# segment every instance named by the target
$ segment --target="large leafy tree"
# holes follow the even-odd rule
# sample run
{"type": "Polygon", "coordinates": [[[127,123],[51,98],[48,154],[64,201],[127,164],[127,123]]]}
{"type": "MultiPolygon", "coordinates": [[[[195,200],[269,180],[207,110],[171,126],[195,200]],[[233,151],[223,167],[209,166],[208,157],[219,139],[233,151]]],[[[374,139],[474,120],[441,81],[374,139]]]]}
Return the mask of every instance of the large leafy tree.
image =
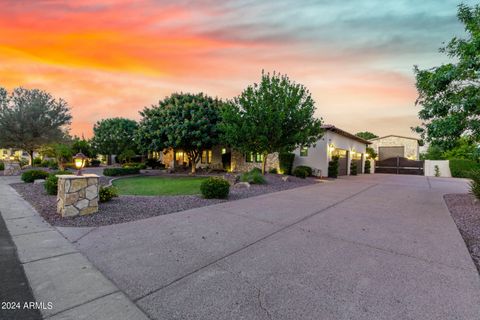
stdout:
{"type": "Polygon", "coordinates": [[[419,113],[419,117],[422,121],[422,125],[413,129],[422,135],[425,140],[447,149],[454,147],[457,140],[463,136],[476,141],[480,141],[480,4],[472,7],[461,4],[458,8],[458,19],[465,25],[466,38],[459,38],[455,37],[444,47],[439,50],[447,55],[455,61],[426,70],[422,70],[415,66],[414,70],[416,77],[416,85],[419,95],[416,103],[422,107],[419,113]]]}
{"type": "Polygon", "coordinates": [[[376,138],[378,138],[379,137],[375,134],[371,132],[367,131],[362,131],[364,132],[357,132],[355,135],[363,139],[368,140],[376,138]]]}
{"type": "Polygon", "coordinates": [[[115,154],[118,155],[127,150],[137,151],[137,145],[135,139],[135,135],[138,128],[137,122],[133,120],[124,118],[109,118],[98,121],[93,127],[94,135],[91,141],[95,151],[100,154],[107,155],[109,163],[111,162],[111,155],[115,154]]]}
{"type": "Polygon", "coordinates": [[[44,91],[36,89],[27,89],[19,87],[13,90],[10,94],[4,89],[0,87],[0,146],[7,148],[16,148],[21,149],[29,153],[32,164],[33,162],[33,153],[39,149],[42,145],[58,142],[64,140],[68,132],[68,126],[72,119],[68,105],[64,100],[52,98],[52,95],[44,91]]]}
{"type": "Polygon", "coordinates": [[[212,98],[202,93],[198,94],[182,93],[174,93],[157,104],[140,112],[142,117],[138,134],[138,140],[141,146],[144,151],[155,151],[159,152],[169,148],[176,149],[182,149],[187,156],[191,165],[191,172],[195,173],[196,169],[196,165],[200,159],[202,150],[210,148],[219,143],[219,135],[218,124],[220,121],[220,110],[223,104],[220,100],[212,98]]]}
{"type": "Polygon", "coordinates": [[[243,92],[224,108],[222,115],[223,116],[222,129],[225,142],[242,152],[255,152],[263,155],[262,172],[265,174],[267,154],[275,152],[285,152],[292,151],[300,146],[309,146],[316,143],[323,133],[321,128],[322,120],[314,118],[315,106],[310,93],[303,85],[292,82],[287,76],[275,73],[271,74],[262,72],[261,81],[246,88],[243,92]]]}

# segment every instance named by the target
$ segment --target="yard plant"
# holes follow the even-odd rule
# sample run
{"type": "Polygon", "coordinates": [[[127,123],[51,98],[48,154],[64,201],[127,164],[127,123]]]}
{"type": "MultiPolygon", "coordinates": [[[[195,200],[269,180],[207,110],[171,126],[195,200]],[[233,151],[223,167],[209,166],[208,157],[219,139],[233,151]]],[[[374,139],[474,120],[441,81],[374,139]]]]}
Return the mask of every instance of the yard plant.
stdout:
{"type": "Polygon", "coordinates": [[[56,195],[58,192],[58,179],[57,175],[64,175],[73,174],[69,171],[57,171],[49,174],[45,181],[44,186],[46,192],[50,195],[56,195]]]}
{"type": "Polygon", "coordinates": [[[106,187],[102,186],[101,186],[99,190],[99,201],[103,203],[103,202],[107,202],[114,198],[114,197],[118,197],[118,191],[115,187],[111,186],[106,187]]]}
{"type": "Polygon", "coordinates": [[[333,178],[337,178],[338,176],[339,158],[338,156],[334,156],[330,162],[329,160],[328,173],[328,177],[333,178]]]}
{"type": "Polygon", "coordinates": [[[472,160],[462,159],[451,159],[453,160],[449,160],[449,164],[451,172],[452,177],[463,178],[468,178],[471,176],[471,172],[473,171],[480,170],[480,164],[477,162],[472,160]]]}
{"type": "Polygon", "coordinates": [[[140,169],[136,166],[135,167],[117,168],[106,168],[103,170],[103,174],[106,176],[118,176],[127,175],[138,174],[140,173],[140,169]]]}
{"type": "Polygon", "coordinates": [[[247,182],[251,184],[265,184],[266,180],[262,174],[261,170],[257,168],[253,168],[251,171],[243,173],[239,179],[243,182],[247,182]]]}
{"type": "Polygon", "coordinates": [[[213,198],[223,199],[228,198],[230,185],[228,181],[222,178],[216,177],[210,177],[205,180],[201,183],[200,188],[203,197],[208,199],[213,198]]]}
{"type": "Polygon", "coordinates": [[[35,180],[40,179],[45,179],[48,177],[49,173],[45,171],[41,170],[29,170],[24,172],[23,172],[21,176],[21,180],[27,183],[33,183],[35,180]]]}

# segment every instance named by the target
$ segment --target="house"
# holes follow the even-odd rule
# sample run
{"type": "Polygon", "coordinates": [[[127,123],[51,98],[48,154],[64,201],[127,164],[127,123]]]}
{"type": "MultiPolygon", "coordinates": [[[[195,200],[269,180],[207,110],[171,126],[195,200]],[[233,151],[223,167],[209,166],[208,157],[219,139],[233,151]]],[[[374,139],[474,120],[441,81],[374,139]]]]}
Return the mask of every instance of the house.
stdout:
{"type": "MultiPolygon", "coordinates": [[[[9,160],[12,156],[16,159],[22,159],[25,161],[30,161],[30,157],[28,153],[25,151],[15,149],[7,148],[0,149],[0,160],[9,160]]],[[[34,152],[34,156],[36,156],[39,154],[36,152],[34,152]]]]}
{"type": "Polygon", "coordinates": [[[402,157],[407,158],[411,160],[419,160],[419,139],[415,138],[396,135],[389,135],[385,136],[368,140],[373,144],[371,146],[375,151],[378,155],[378,160],[384,160],[389,158],[398,157],[402,157]]]}
{"type": "MultiPolygon", "coordinates": [[[[366,155],[366,147],[370,142],[338,128],[332,125],[326,125],[322,127],[325,131],[324,135],[314,146],[307,148],[299,148],[293,152],[295,153],[294,167],[304,165],[312,167],[315,176],[328,176],[328,163],[334,155],[339,157],[339,175],[346,175],[350,174],[350,165],[353,161],[357,163],[357,173],[363,173],[364,164],[366,155]]],[[[223,169],[227,169],[228,171],[243,172],[262,167],[263,155],[254,153],[242,153],[234,149],[223,146],[216,146],[207,150],[203,150],[196,168],[223,169]]],[[[188,157],[183,150],[177,150],[169,149],[159,154],[161,161],[167,168],[180,167],[189,167],[188,157]]],[[[267,171],[273,169],[279,170],[279,162],[278,153],[272,153],[267,156],[266,167],[267,171]]]]}
{"type": "Polygon", "coordinates": [[[313,146],[299,148],[294,151],[295,155],[294,167],[301,165],[312,167],[315,176],[328,176],[328,164],[332,157],[339,156],[339,170],[338,175],[350,175],[350,164],[354,161],[357,165],[357,173],[364,173],[364,166],[366,158],[366,148],[371,142],[356,136],[332,125],[325,125],[321,127],[325,130],[323,137],[313,146]]]}

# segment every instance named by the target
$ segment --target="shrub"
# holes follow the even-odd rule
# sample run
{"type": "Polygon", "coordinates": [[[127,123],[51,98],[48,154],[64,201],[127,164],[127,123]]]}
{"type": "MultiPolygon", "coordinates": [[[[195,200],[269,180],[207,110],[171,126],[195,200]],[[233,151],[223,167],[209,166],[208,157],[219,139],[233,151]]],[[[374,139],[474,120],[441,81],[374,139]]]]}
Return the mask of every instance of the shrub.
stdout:
{"type": "Polygon", "coordinates": [[[291,153],[280,153],[279,156],[279,161],[280,171],[281,173],[290,175],[292,172],[293,165],[295,157],[295,154],[291,153]]]}
{"type": "Polygon", "coordinates": [[[351,162],[350,167],[350,175],[356,176],[357,174],[357,164],[355,162],[351,162]]]}
{"type": "Polygon", "coordinates": [[[152,158],[150,158],[145,161],[147,167],[151,167],[153,169],[163,168],[164,167],[163,163],[161,163],[158,159],[152,158]]]}
{"type": "Polygon", "coordinates": [[[471,178],[470,187],[470,193],[480,200],[480,171],[479,169],[475,169],[477,170],[470,171],[470,180],[471,178]]]}
{"type": "Polygon", "coordinates": [[[106,176],[120,176],[125,175],[138,174],[140,173],[140,169],[136,167],[134,168],[106,168],[103,170],[103,174],[106,176]]]}
{"type": "Polygon", "coordinates": [[[255,167],[251,169],[250,172],[251,173],[256,172],[261,174],[262,173],[262,169],[258,168],[259,167],[255,167]]]}
{"type": "Polygon", "coordinates": [[[101,161],[97,159],[93,159],[89,161],[89,166],[94,167],[99,167],[101,163],[101,161]]]}
{"type": "Polygon", "coordinates": [[[366,160],[365,163],[365,170],[364,168],[365,172],[363,173],[368,174],[369,174],[371,169],[371,164],[370,160],[366,160]]]}
{"type": "Polygon", "coordinates": [[[240,178],[241,181],[243,182],[247,182],[251,184],[264,184],[267,182],[266,181],[264,177],[258,169],[259,168],[254,168],[249,172],[243,173],[240,178]]]}
{"type": "Polygon", "coordinates": [[[46,179],[48,176],[48,172],[41,170],[29,170],[22,173],[21,178],[21,180],[27,183],[32,183],[35,181],[33,180],[42,179],[46,179]]]}
{"type": "Polygon", "coordinates": [[[214,198],[223,199],[228,198],[230,185],[228,181],[224,179],[216,177],[210,177],[202,182],[200,188],[203,197],[209,199],[214,198]]]}
{"type": "Polygon", "coordinates": [[[33,165],[36,166],[41,166],[42,160],[42,159],[37,157],[33,159],[33,165]]]}
{"type": "Polygon", "coordinates": [[[19,163],[21,167],[24,167],[28,165],[29,163],[29,161],[25,159],[24,160],[23,158],[19,160],[19,163]]]}
{"type": "Polygon", "coordinates": [[[337,178],[338,176],[338,168],[339,164],[338,163],[339,159],[338,156],[334,156],[330,162],[329,160],[328,173],[328,177],[333,178],[337,178]]]}
{"type": "Polygon", "coordinates": [[[441,175],[440,170],[438,165],[435,165],[434,168],[435,173],[434,171],[435,178],[436,177],[440,177],[441,175]]]}
{"type": "Polygon", "coordinates": [[[300,178],[305,179],[308,175],[309,177],[308,171],[306,170],[304,166],[297,166],[293,171],[293,175],[300,178]]]}
{"type": "Polygon", "coordinates": [[[147,169],[147,168],[146,164],[142,163],[126,163],[122,165],[122,168],[137,168],[141,170],[147,169]]]}
{"type": "Polygon", "coordinates": [[[271,168],[268,172],[271,174],[277,174],[278,173],[277,168],[271,168]]]}
{"type": "Polygon", "coordinates": [[[307,166],[297,166],[295,169],[299,168],[306,171],[307,172],[307,176],[312,176],[312,172],[313,172],[311,167],[307,166]]]}
{"type": "Polygon", "coordinates": [[[0,171],[4,170],[4,166],[5,168],[4,163],[4,162],[0,162],[0,171]]]}
{"type": "Polygon", "coordinates": [[[449,164],[451,172],[452,177],[465,178],[470,178],[471,172],[472,171],[479,170],[480,168],[480,164],[472,160],[462,159],[451,159],[453,160],[449,160],[449,164]]]}
{"type": "Polygon", "coordinates": [[[114,187],[113,186],[105,187],[101,186],[99,190],[99,201],[102,202],[107,202],[111,200],[112,198],[117,197],[118,197],[118,190],[114,187]]]}
{"type": "Polygon", "coordinates": [[[58,177],[55,176],[58,175],[64,175],[73,174],[69,171],[57,171],[49,174],[49,175],[46,179],[44,186],[45,189],[48,195],[56,195],[58,191],[58,177]]]}

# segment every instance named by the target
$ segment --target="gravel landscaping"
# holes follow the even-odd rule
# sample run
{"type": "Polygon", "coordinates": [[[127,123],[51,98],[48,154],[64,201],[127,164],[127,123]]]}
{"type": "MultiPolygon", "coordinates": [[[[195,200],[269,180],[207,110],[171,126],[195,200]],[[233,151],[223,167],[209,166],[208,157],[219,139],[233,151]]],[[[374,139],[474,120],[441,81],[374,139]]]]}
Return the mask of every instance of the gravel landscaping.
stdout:
{"type": "Polygon", "coordinates": [[[470,194],[446,194],[444,198],[452,216],[466,244],[476,266],[480,273],[480,201],[478,201],[470,194]]]}
{"type": "MultiPolygon", "coordinates": [[[[280,191],[313,184],[319,181],[312,178],[302,179],[294,177],[289,177],[289,181],[283,181],[281,175],[275,175],[267,174],[265,177],[269,184],[262,185],[253,185],[249,188],[240,188],[236,186],[231,187],[230,192],[229,200],[209,199],[204,199],[200,196],[194,195],[170,196],[121,196],[109,202],[100,204],[99,212],[91,215],[72,218],[63,218],[56,213],[56,196],[50,196],[45,193],[43,185],[39,184],[20,183],[12,184],[12,187],[40,213],[44,219],[53,225],[58,226],[70,226],[74,227],[89,226],[100,226],[121,223],[190,209],[214,204],[226,201],[232,201],[268,193],[280,191]]],[[[107,184],[109,179],[105,177],[101,177],[100,183],[104,185],[107,184]]]]}

